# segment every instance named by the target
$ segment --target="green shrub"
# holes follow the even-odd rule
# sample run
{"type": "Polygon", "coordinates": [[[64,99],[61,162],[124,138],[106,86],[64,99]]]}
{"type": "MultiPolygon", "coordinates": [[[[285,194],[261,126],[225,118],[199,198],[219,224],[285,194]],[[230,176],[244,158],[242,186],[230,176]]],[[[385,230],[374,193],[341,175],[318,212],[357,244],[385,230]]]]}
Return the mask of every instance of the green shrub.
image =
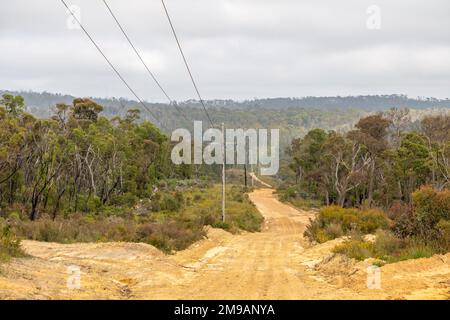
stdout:
{"type": "MultiPolygon", "coordinates": [[[[197,187],[193,188],[186,187],[183,193],[169,189],[155,193],[149,201],[140,205],[148,204],[149,214],[141,214],[126,206],[96,205],[98,198],[92,198],[89,202],[86,196],[79,199],[79,205],[90,203],[95,209],[86,213],[80,212],[58,215],[55,220],[50,219],[43,214],[36,221],[24,220],[11,220],[12,227],[18,236],[29,239],[62,243],[110,241],[120,241],[143,242],[151,244],[168,253],[186,248],[194,242],[205,236],[204,225],[210,225],[222,228],[232,232],[238,232],[239,230],[256,231],[260,230],[263,218],[256,208],[249,200],[242,187],[227,186],[234,191],[228,193],[226,216],[226,223],[221,223],[220,207],[221,203],[221,191],[220,186],[201,185],[209,189],[201,190],[197,187]],[[186,199],[198,199],[191,201],[186,199]]],[[[126,193],[123,197],[112,197],[111,201],[123,203],[122,199],[130,199],[126,193]]]]}
{"type": "Polygon", "coordinates": [[[442,191],[438,191],[429,186],[424,186],[412,194],[413,203],[418,232],[421,237],[427,240],[435,238],[438,234],[435,232],[437,223],[442,219],[446,220],[450,220],[450,190],[447,189],[442,191]]]}
{"type": "Polygon", "coordinates": [[[24,256],[24,252],[22,250],[20,245],[20,241],[13,232],[11,226],[0,223],[0,262],[4,261],[8,261],[12,257],[19,257],[24,256]]]}
{"type": "Polygon", "coordinates": [[[145,223],[141,225],[140,225],[137,230],[137,241],[140,241],[149,237],[156,233],[157,228],[155,224],[153,223],[145,223]]]}
{"type": "Polygon", "coordinates": [[[220,228],[225,230],[230,231],[232,227],[229,223],[221,221],[222,220],[217,220],[219,221],[215,221],[212,225],[213,228],[220,228]]]}
{"type": "Polygon", "coordinates": [[[430,257],[437,252],[435,248],[424,244],[416,239],[407,239],[407,240],[398,238],[392,233],[388,231],[377,231],[377,237],[374,243],[361,240],[353,240],[347,241],[335,247],[333,252],[343,254],[351,258],[358,260],[363,260],[369,258],[373,258],[377,259],[377,265],[382,265],[386,263],[392,263],[404,260],[430,257]]]}
{"type": "Polygon", "coordinates": [[[333,252],[343,254],[351,258],[358,260],[364,260],[373,256],[373,250],[374,252],[373,244],[369,242],[357,241],[351,240],[353,241],[348,241],[336,246],[333,250],[333,252]]]}
{"type": "Polygon", "coordinates": [[[404,260],[413,259],[426,258],[430,257],[437,252],[431,247],[424,245],[413,245],[408,247],[407,247],[402,251],[399,254],[396,258],[390,261],[391,262],[401,261],[404,260]]]}
{"type": "Polygon", "coordinates": [[[394,233],[398,236],[402,238],[413,236],[416,232],[416,224],[413,209],[411,205],[407,205],[400,201],[395,201],[392,205],[388,212],[388,217],[392,220],[392,224],[391,228],[394,233]]]}
{"type": "Polygon", "coordinates": [[[394,254],[398,252],[405,247],[405,243],[402,239],[398,238],[392,233],[389,231],[383,230],[379,230],[376,234],[376,238],[374,244],[374,249],[378,257],[382,257],[394,254]]]}
{"type": "MultiPolygon", "coordinates": [[[[325,242],[323,241],[319,241],[318,236],[319,231],[324,227],[322,224],[322,220],[318,217],[315,219],[309,219],[309,222],[304,233],[304,236],[308,238],[311,241],[316,241],[320,243],[325,242]]],[[[328,241],[328,238],[327,240],[324,241],[328,241]]],[[[321,231],[324,232],[324,230],[321,231]]]]}
{"type": "Polygon", "coordinates": [[[348,235],[353,232],[356,232],[364,234],[374,233],[377,229],[386,229],[389,225],[389,220],[382,210],[376,209],[371,209],[359,210],[355,208],[343,208],[339,206],[328,206],[321,209],[317,218],[308,225],[305,234],[310,240],[314,240],[320,243],[326,241],[339,237],[343,235],[348,235]]]}
{"type": "Polygon", "coordinates": [[[289,199],[297,197],[297,188],[295,187],[288,187],[282,194],[283,201],[284,200],[289,200],[289,199]]]}
{"type": "Polygon", "coordinates": [[[392,220],[395,221],[401,218],[402,216],[410,214],[412,210],[412,207],[399,200],[397,200],[393,202],[391,206],[387,212],[388,217],[392,220]]]}
{"type": "Polygon", "coordinates": [[[203,221],[203,225],[210,225],[212,226],[215,222],[219,220],[220,218],[219,214],[209,213],[208,210],[204,209],[201,209],[199,214],[201,218],[203,221]]]}
{"type": "Polygon", "coordinates": [[[450,220],[447,220],[441,219],[437,225],[437,229],[439,230],[441,241],[441,245],[445,250],[446,251],[450,250],[450,220]]]}
{"type": "Polygon", "coordinates": [[[90,213],[97,213],[100,209],[102,206],[102,202],[100,198],[96,196],[92,196],[80,195],[78,201],[79,205],[79,209],[83,212],[90,213]]]}
{"type": "Polygon", "coordinates": [[[20,212],[16,211],[13,211],[8,214],[8,218],[15,221],[19,221],[21,220],[21,216],[20,212]]]}
{"type": "Polygon", "coordinates": [[[130,192],[122,194],[112,196],[109,200],[108,204],[112,206],[125,206],[130,207],[134,206],[137,202],[138,198],[133,194],[130,192]]]}
{"type": "Polygon", "coordinates": [[[152,245],[157,248],[166,253],[171,253],[172,250],[170,245],[166,238],[165,239],[156,235],[149,237],[146,242],[151,245],[152,245]]]}
{"type": "Polygon", "coordinates": [[[319,219],[321,219],[323,225],[326,226],[332,224],[340,224],[343,230],[347,231],[353,228],[356,224],[358,220],[358,210],[354,208],[343,208],[339,206],[328,206],[322,208],[319,213],[319,219]]]}
{"type": "Polygon", "coordinates": [[[324,230],[327,235],[332,239],[338,238],[344,235],[344,232],[342,228],[341,224],[333,223],[328,225],[327,225],[324,230]]]}
{"type": "Polygon", "coordinates": [[[233,220],[235,223],[240,229],[252,232],[260,231],[260,228],[263,221],[264,220],[262,216],[251,211],[245,211],[239,215],[236,216],[233,220]]]}
{"type": "Polygon", "coordinates": [[[301,209],[305,209],[305,210],[313,208],[317,208],[321,206],[321,202],[320,200],[308,199],[298,197],[296,198],[290,198],[288,202],[294,206],[301,209]]]}
{"type": "Polygon", "coordinates": [[[244,202],[244,195],[240,193],[236,193],[232,195],[232,197],[233,201],[240,202],[240,203],[244,202]]]}
{"type": "Polygon", "coordinates": [[[323,229],[319,229],[314,235],[314,239],[319,243],[323,243],[325,242],[334,239],[323,229]]]}
{"type": "Polygon", "coordinates": [[[185,202],[184,199],[183,193],[179,191],[176,191],[174,197],[177,202],[178,202],[180,207],[183,206],[184,202],[185,202]]]}
{"type": "Polygon", "coordinates": [[[308,193],[303,191],[299,191],[297,186],[291,186],[284,189],[277,189],[280,201],[287,202],[298,208],[303,209],[319,208],[322,204],[322,201],[313,197],[308,193]]]}
{"type": "Polygon", "coordinates": [[[379,229],[386,229],[389,225],[387,217],[384,212],[378,209],[367,209],[361,211],[357,216],[358,218],[357,225],[363,234],[367,234],[372,233],[379,229]]]}
{"type": "Polygon", "coordinates": [[[173,211],[177,211],[181,208],[181,204],[180,201],[170,194],[165,194],[162,198],[160,205],[161,209],[162,210],[173,211]]]}
{"type": "MultiPolygon", "coordinates": [[[[103,216],[109,217],[110,215],[111,217],[118,216],[124,216],[122,217],[129,215],[131,211],[131,209],[127,209],[126,207],[116,206],[103,206],[100,211],[99,214],[103,216]]],[[[94,217],[96,216],[90,213],[89,213],[85,216],[87,217],[88,216],[94,217]]]]}
{"type": "Polygon", "coordinates": [[[161,223],[144,223],[139,226],[136,231],[135,237],[133,241],[144,242],[150,244],[167,253],[170,253],[175,250],[183,250],[196,241],[205,236],[205,232],[202,225],[197,221],[173,221],[161,223]]]}
{"type": "Polygon", "coordinates": [[[58,225],[49,221],[44,221],[39,229],[38,234],[37,240],[41,241],[50,242],[61,242],[64,240],[60,237],[61,235],[61,224],[58,228],[58,225]]]}

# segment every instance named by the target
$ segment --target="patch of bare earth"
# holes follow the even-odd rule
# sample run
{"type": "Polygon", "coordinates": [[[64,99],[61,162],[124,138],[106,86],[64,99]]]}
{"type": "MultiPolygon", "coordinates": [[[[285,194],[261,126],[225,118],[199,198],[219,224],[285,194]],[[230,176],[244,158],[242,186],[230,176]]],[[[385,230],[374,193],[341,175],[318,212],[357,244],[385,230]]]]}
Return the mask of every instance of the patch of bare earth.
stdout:
{"type": "Polygon", "coordinates": [[[368,289],[366,283],[368,261],[359,263],[339,255],[330,254],[332,249],[342,238],[312,247],[302,236],[309,219],[315,217],[313,212],[299,210],[278,201],[270,189],[259,189],[250,194],[250,198],[265,217],[265,221],[262,232],[233,235],[219,229],[208,229],[208,237],[196,243],[189,248],[174,255],[166,256],[150,245],[137,243],[108,243],[67,245],[29,241],[23,241],[23,247],[30,257],[13,260],[0,266],[0,299],[7,299],[445,299],[450,297],[450,274],[449,255],[402,262],[383,266],[381,270],[381,289],[368,289]],[[67,285],[69,266],[79,266],[81,273],[81,289],[69,289],[67,285]]]}

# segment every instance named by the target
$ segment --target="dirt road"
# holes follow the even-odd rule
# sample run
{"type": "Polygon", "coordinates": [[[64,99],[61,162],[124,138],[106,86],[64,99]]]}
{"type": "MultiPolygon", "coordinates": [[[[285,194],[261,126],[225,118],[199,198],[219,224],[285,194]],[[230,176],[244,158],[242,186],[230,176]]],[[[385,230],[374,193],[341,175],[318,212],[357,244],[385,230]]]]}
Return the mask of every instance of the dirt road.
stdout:
{"type": "Polygon", "coordinates": [[[5,299],[25,298],[30,299],[249,299],[388,299],[421,298],[445,299],[450,297],[450,255],[391,264],[382,268],[381,289],[368,289],[366,283],[368,262],[357,263],[339,256],[330,255],[330,251],[339,240],[331,241],[321,245],[311,247],[302,236],[303,230],[314,213],[295,209],[278,201],[270,189],[259,189],[250,194],[250,198],[265,217],[265,221],[262,232],[233,235],[218,229],[209,229],[208,238],[197,243],[188,249],[167,257],[151,246],[144,244],[121,243],[81,244],[66,245],[28,241],[23,242],[24,249],[33,257],[24,259],[16,259],[0,268],[0,298],[5,299]],[[69,278],[68,270],[70,266],[81,269],[80,289],[68,289],[67,282],[69,278]]]}

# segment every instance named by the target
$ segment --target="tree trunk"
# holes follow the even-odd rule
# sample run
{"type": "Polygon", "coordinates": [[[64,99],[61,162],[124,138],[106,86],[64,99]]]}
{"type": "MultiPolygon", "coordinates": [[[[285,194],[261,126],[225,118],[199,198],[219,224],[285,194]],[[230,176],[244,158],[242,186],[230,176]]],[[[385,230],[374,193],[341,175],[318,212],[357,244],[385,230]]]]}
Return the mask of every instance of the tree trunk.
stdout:
{"type": "Polygon", "coordinates": [[[37,207],[39,200],[39,195],[32,197],[32,206],[30,214],[30,220],[33,221],[36,219],[37,215],[37,207]]]}
{"type": "Polygon", "coordinates": [[[10,188],[9,203],[11,205],[13,204],[15,199],[14,195],[15,191],[15,185],[14,176],[12,176],[10,180],[10,186],[9,186],[10,188]]]}
{"type": "Polygon", "coordinates": [[[372,160],[370,172],[369,182],[368,191],[368,199],[367,203],[368,207],[370,207],[372,206],[373,198],[374,178],[375,170],[375,162],[376,161],[372,160]]]}
{"type": "Polygon", "coordinates": [[[66,190],[66,187],[58,194],[55,206],[53,212],[53,221],[55,220],[60,206],[60,201],[62,197],[66,190]]]}
{"type": "Polygon", "coordinates": [[[342,188],[337,190],[338,194],[338,203],[342,208],[344,205],[347,193],[347,183],[345,183],[342,187],[342,188]]]}
{"type": "Polygon", "coordinates": [[[245,188],[247,188],[247,166],[248,165],[244,164],[244,178],[245,188]]]}
{"type": "Polygon", "coordinates": [[[344,192],[343,194],[340,194],[339,197],[338,201],[339,205],[339,206],[344,207],[345,199],[346,196],[344,192]]]}

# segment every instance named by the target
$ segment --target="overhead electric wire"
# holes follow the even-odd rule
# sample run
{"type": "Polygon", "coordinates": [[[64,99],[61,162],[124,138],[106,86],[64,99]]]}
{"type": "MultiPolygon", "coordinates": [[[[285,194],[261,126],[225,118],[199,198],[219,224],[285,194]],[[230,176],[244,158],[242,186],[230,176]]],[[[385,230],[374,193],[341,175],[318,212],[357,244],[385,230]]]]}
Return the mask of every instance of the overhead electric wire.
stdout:
{"type": "Polygon", "coordinates": [[[168,11],[166,6],[164,0],[161,0],[164,10],[170,26],[173,34],[178,46],[180,52],[187,70],[190,77],[192,83],[199,99],[205,113],[212,127],[214,127],[214,125],[206,108],[204,101],[201,96],[197,85],[195,81],[188,63],[182,48],[176,32],[168,11]]]}
{"type": "Polygon", "coordinates": [[[163,125],[155,115],[146,105],[143,101],[136,93],[120,73],[114,66],[112,63],[103,52],[92,37],[69,7],[64,0],[60,0],[67,9],[83,31],[93,44],[106,61],[116,74],[134,96],[139,102],[159,124],[167,130],[169,129],[163,125]]]}
{"type": "Polygon", "coordinates": [[[147,71],[150,76],[160,89],[168,100],[171,106],[172,104],[176,110],[180,113],[185,120],[189,121],[188,119],[184,113],[176,104],[170,97],[166,91],[153,73],[148,66],[135,46],[120,22],[108,4],[106,0],[103,0],[103,2],[119,28],[132,48],[139,59],[147,71]]]}

